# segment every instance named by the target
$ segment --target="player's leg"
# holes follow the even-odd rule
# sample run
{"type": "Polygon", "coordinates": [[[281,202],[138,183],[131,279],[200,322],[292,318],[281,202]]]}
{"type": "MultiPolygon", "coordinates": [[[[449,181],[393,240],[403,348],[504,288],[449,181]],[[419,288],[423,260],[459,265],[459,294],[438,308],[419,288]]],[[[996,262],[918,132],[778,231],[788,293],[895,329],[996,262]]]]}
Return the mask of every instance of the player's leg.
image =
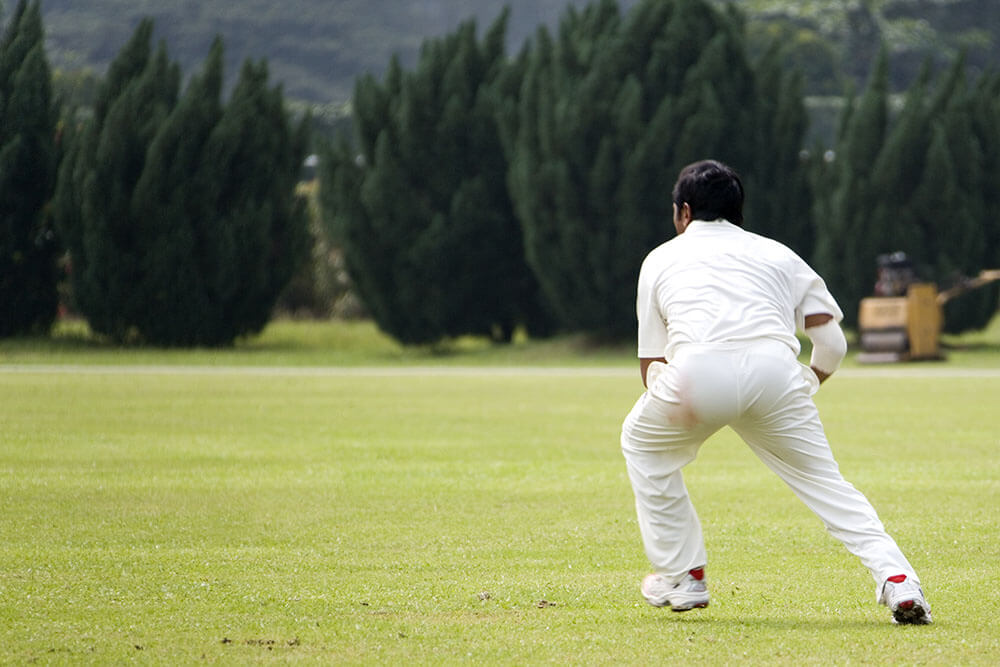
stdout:
{"type": "Polygon", "coordinates": [[[784,431],[759,431],[742,424],[733,427],[760,459],[784,481],[792,490],[823,522],[830,534],[842,542],[849,551],[859,557],[877,582],[884,581],[886,577],[901,573],[915,576],[913,569],[894,541],[887,533],[875,510],[864,495],[843,478],[824,438],[812,428],[799,428],[797,434],[784,431]]]}
{"type": "Polygon", "coordinates": [[[833,456],[815,404],[811,397],[812,388],[800,365],[786,347],[762,345],[748,353],[744,366],[750,370],[742,375],[741,395],[745,402],[741,417],[730,425],[753,450],[825,524],[829,532],[860,558],[878,583],[887,577],[901,573],[916,576],[912,568],[894,541],[886,532],[873,507],[864,495],[844,479],[833,456]]]}
{"type": "MultiPolygon", "coordinates": [[[[885,598],[893,578],[908,582],[919,590],[919,580],[913,568],[886,530],[868,499],[843,477],[830,449],[822,424],[806,383],[797,381],[790,372],[788,377],[772,378],[758,395],[754,406],[733,427],[761,460],[768,465],[823,522],[830,534],[836,538],[868,568],[876,582],[879,601],[891,605],[885,598]]],[[[777,373],[774,365],[761,373],[777,373]]],[[[904,621],[909,622],[929,622],[929,606],[925,621],[904,621]]]]}
{"type": "Polygon", "coordinates": [[[699,397],[733,395],[731,373],[696,372],[707,363],[680,359],[671,364],[639,400],[623,424],[621,443],[631,484],[635,495],[637,516],[645,551],[656,572],[644,580],[642,588],[645,598],[656,606],[669,606],[677,611],[706,606],[708,597],[703,568],[707,561],[700,522],[688,495],[681,469],[695,459],[700,445],[723,424],[716,417],[721,409],[716,401],[707,402],[699,397]],[[723,378],[729,386],[728,391],[702,391],[713,378],[723,378]]]}
{"type": "Polygon", "coordinates": [[[812,427],[799,429],[797,434],[770,434],[740,425],[735,428],[761,460],[780,476],[793,491],[823,522],[830,534],[837,539],[868,568],[876,583],[876,600],[890,608],[894,622],[922,624],[931,622],[930,607],[925,598],[915,571],[891,536],[886,531],[875,510],[864,495],[843,478],[824,438],[820,440],[812,427]]]}
{"type": "Polygon", "coordinates": [[[647,557],[656,571],[672,582],[679,581],[692,569],[704,566],[706,561],[701,525],[684,483],[681,469],[695,459],[699,447],[708,435],[670,425],[666,420],[669,404],[646,393],[641,397],[623,424],[621,444],[627,470],[635,498],[638,523],[647,557]]]}

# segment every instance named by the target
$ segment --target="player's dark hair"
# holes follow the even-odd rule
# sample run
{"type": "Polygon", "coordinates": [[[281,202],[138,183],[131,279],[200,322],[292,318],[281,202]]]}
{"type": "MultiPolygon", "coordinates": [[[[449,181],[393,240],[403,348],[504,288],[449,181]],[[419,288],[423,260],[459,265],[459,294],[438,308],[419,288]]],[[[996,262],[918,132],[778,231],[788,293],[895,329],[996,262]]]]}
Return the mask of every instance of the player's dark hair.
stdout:
{"type": "Polygon", "coordinates": [[[744,190],[739,176],[733,169],[722,163],[714,160],[703,160],[684,167],[681,171],[672,193],[673,201],[679,208],[685,203],[689,205],[693,219],[710,221],[722,218],[736,225],[743,226],[743,216],[744,190]]]}

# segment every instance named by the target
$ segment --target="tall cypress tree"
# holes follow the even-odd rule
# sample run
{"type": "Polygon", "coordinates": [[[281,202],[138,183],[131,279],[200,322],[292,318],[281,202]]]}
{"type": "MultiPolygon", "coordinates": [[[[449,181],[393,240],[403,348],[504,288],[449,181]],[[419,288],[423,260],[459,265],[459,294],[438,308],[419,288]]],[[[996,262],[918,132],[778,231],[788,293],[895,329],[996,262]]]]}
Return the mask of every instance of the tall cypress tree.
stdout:
{"type": "Polygon", "coordinates": [[[1000,189],[994,186],[1000,182],[1000,69],[981,74],[975,85],[971,109],[971,121],[974,133],[981,147],[982,162],[981,167],[980,193],[983,198],[983,221],[985,237],[984,245],[987,253],[984,258],[985,268],[1000,268],[1000,189]]]}
{"type": "Polygon", "coordinates": [[[485,334],[498,341],[508,341],[519,324],[533,330],[547,325],[534,278],[525,263],[520,231],[504,181],[506,169],[496,118],[498,102],[495,86],[499,86],[505,65],[504,42],[507,21],[505,12],[478,41],[474,22],[464,23],[451,35],[424,43],[416,69],[406,72],[394,58],[382,83],[369,76],[358,80],[354,99],[357,146],[344,142],[327,150],[323,172],[323,208],[336,242],[343,247],[346,263],[357,290],[380,327],[404,343],[425,343],[463,334],[485,334]]]}
{"type": "MultiPolygon", "coordinates": [[[[961,88],[956,90],[948,109],[937,121],[932,137],[928,158],[928,170],[931,169],[932,157],[939,151],[942,155],[939,164],[950,164],[951,174],[948,181],[938,180],[940,194],[930,197],[945,206],[935,212],[931,206],[922,206],[921,189],[916,194],[917,202],[930,224],[934,224],[936,232],[940,233],[940,220],[950,218],[949,234],[940,234],[936,244],[938,257],[937,274],[942,279],[951,271],[971,276],[983,266],[985,251],[983,190],[991,185],[980,180],[983,173],[983,156],[971,122],[971,97],[963,75],[961,88]],[[948,195],[953,197],[949,202],[948,195]]],[[[922,190],[933,182],[929,174],[925,174],[922,190]]]]}
{"type": "MultiPolygon", "coordinates": [[[[914,197],[923,214],[928,237],[934,239],[934,274],[940,284],[949,286],[960,277],[974,276],[983,268],[989,268],[994,248],[987,245],[990,236],[986,193],[995,188],[995,181],[986,180],[989,170],[983,150],[988,139],[978,137],[974,118],[976,89],[968,86],[963,59],[958,59],[955,71],[944,86],[940,97],[942,110],[936,117],[927,162],[927,172],[914,197]],[[947,233],[942,230],[941,220],[947,220],[947,233]],[[948,177],[941,173],[944,168],[951,168],[948,177]]],[[[955,333],[984,327],[997,312],[997,293],[995,287],[972,292],[945,304],[944,330],[955,333]]]]}
{"type": "MultiPolygon", "coordinates": [[[[976,209],[974,196],[963,181],[958,161],[969,156],[964,153],[962,143],[971,142],[971,136],[960,137],[958,147],[951,144],[952,139],[944,121],[933,123],[930,143],[921,180],[914,193],[914,203],[923,214],[924,229],[929,239],[929,253],[921,258],[931,269],[932,274],[943,284],[954,282],[956,278],[973,274],[982,264],[984,234],[981,219],[970,217],[971,210],[976,209]],[[947,229],[942,229],[942,223],[947,224],[947,229]]],[[[996,310],[995,301],[984,311],[981,299],[988,293],[978,292],[961,296],[945,305],[944,330],[955,333],[971,328],[981,328],[996,310]]]]}
{"type": "Polygon", "coordinates": [[[751,171],[744,177],[749,195],[746,218],[749,229],[783,242],[807,260],[811,259],[815,244],[815,234],[812,215],[812,198],[809,166],[802,157],[803,141],[808,124],[808,116],[802,100],[802,75],[783,67],[779,43],[774,43],[755,66],[756,80],[756,116],[753,124],[755,140],[751,171]]]}
{"type": "MultiPolygon", "coordinates": [[[[1000,269],[1000,189],[989,184],[1000,184],[1000,69],[982,74],[976,83],[972,109],[973,130],[981,146],[982,164],[980,193],[983,199],[984,269],[1000,269]]],[[[983,291],[982,298],[986,309],[993,308],[994,313],[1000,306],[1000,284],[995,283],[983,291]]]]}
{"type": "Polygon", "coordinates": [[[921,222],[923,215],[915,203],[914,194],[923,176],[927,155],[927,139],[931,134],[932,106],[929,100],[930,67],[928,62],[906,95],[906,101],[878,154],[872,177],[872,185],[881,196],[872,212],[873,227],[881,231],[877,249],[882,252],[905,251],[911,259],[924,258],[928,253],[928,245],[933,240],[927,238],[928,231],[921,222]]]}
{"type": "MultiPolygon", "coordinates": [[[[622,16],[615,0],[601,0],[579,10],[570,7],[553,36],[546,28],[539,29],[526,65],[517,114],[504,113],[510,168],[508,180],[524,228],[527,258],[564,327],[618,339],[634,334],[634,283],[643,255],[672,235],[670,190],[679,170],[687,163],[709,157],[727,161],[747,177],[764,183],[771,179],[755,173],[757,164],[759,104],[756,75],[744,51],[742,23],[736,15],[720,12],[702,0],[643,0],[622,16]]],[[[800,131],[789,114],[780,131],[792,133],[800,131]]],[[[754,224],[753,200],[748,202],[748,227],[754,224]]]]}
{"type": "Polygon", "coordinates": [[[145,308],[132,314],[133,324],[146,341],[161,344],[217,344],[228,341],[216,339],[220,314],[210,306],[199,261],[209,227],[215,223],[208,200],[209,183],[198,177],[205,143],[222,114],[220,98],[223,74],[222,42],[216,39],[201,73],[192,78],[178,103],[157,130],[147,152],[144,166],[131,198],[131,211],[137,235],[142,240],[136,257],[142,269],[135,290],[144,296],[145,308]]]}
{"type": "MultiPolygon", "coordinates": [[[[848,320],[853,322],[860,299],[872,293],[876,255],[903,249],[916,265],[919,279],[947,287],[989,265],[994,251],[990,197],[994,197],[991,177],[998,162],[989,151],[998,119],[979,93],[980,88],[967,86],[965,64],[961,58],[932,87],[928,66],[906,94],[906,102],[888,131],[880,130],[888,125],[882,86],[882,62],[876,70],[876,77],[850,118],[839,144],[833,195],[817,201],[817,209],[830,213],[820,217],[819,265],[843,305],[848,320]]],[[[997,310],[997,293],[994,288],[975,292],[948,303],[945,310],[945,328],[952,333],[984,326],[997,310]]]]}
{"type": "Polygon", "coordinates": [[[854,324],[860,300],[871,293],[875,278],[877,254],[887,251],[871,241],[885,238],[883,231],[874,228],[872,214],[884,194],[873,188],[873,168],[885,140],[888,121],[888,52],[883,48],[880,52],[867,87],[845,125],[842,140],[838,143],[835,188],[823,183],[817,183],[817,196],[829,197],[828,202],[819,204],[819,210],[828,213],[825,217],[816,220],[817,247],[815,260],[818,268],[830,285],[844,312],[846,322],[854,324]]]}
{"type": "Polygon", "coordinates": [[[142,249],[144,243],[131,202],[137,182],[145,169],[146,155],[158,129],[176,104],[180,85],[180,68],[169,61],[163,45],[154,53],[151,47],[152,21],[141,22],[132,37],[115,58],[98,93],[93,119],[76,133],[60,171],[55,202],[55,214],[61,236],[69,249],[71,286],[75,305],[94,331],[118,341],[127,341],[137,337],[136,320],[146,308],[145,297],[136,287],[143,279],[142,249]]]}
{"type": "Polygon", "coordinates": [[[59,249],[47,208],[54,191],[57,162],[55,139],[57,115],[52,102],[51,74],[44,50],[44,34],[39,3],[20,1],[0,42],[0,337],[29,333],[43,333],[48,331],[57,314],[57,284],[60,272],[57,263],[59,249]]]}
{"type": "Polygon", "coordinates": [[[179,69],[168,61],[164,46],[154,54],[150,47],[152,24],[144,21],[111,66],[97,102],[93,121],[81,130],[61,175],[56,208],[70,248],[75,301],[93,329],[118,341],[136,340],[163,345],[221,345],[264,327],[278,295],[306,254],[304,247],[308,234],[302,204],[293,193],[304,150],[304,125],[291,137],[280,89],[266,89],[266,66],[246,66],[228,107],[221,103],[223,48],[220,40],[214,44],[201,73],[192,78],[182,97],[179,92],[179,69]]]}
{"type": "Polygon", "coordinates": [[[309,136],[309,117],[293,124],[286,111],[281,87],[269,87],[267,62],[245,62],[232,93],[206,144],[194,181],[208,184],[207,197],[208,218],[199,235],[203,248],[197,257],[211,311],[219,313],[218,333],[223,341],[235,332],[241,334],[260,331],[269,320],[274,305],[284,287],[307,258],[311,247],[305,199],[296,194],[296,187],[309,136]]]}

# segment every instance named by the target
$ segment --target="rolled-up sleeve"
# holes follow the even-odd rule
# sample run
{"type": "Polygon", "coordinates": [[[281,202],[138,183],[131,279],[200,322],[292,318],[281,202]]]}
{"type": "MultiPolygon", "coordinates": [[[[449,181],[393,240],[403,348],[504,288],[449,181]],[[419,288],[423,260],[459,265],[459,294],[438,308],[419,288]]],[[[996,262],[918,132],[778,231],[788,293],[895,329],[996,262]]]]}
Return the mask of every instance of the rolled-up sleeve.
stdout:
{"type": "Polygon", "coordinates": [[[795,310],[796,327],[800,330],[804,330],[804,318],[809,315],[823,313],[832,315],[835,321],[839,323],[843,318],[843,314],[835,299],[828,289],[823,279],[804,261],[796,257],[796,264],[793,271],[794,290],[797,298],[797,303],[795,310]]]}

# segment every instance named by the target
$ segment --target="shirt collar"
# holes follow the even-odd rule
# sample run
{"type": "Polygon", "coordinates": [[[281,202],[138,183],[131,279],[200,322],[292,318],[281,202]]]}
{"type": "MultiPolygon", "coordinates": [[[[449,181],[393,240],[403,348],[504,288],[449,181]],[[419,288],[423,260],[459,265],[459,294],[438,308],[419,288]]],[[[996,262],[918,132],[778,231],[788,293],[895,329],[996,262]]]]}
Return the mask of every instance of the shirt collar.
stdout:
{"type": "Polygon", "coordinates": [[[723,229],[726,230],[738,230],[740,228],[722,217],[711,221],[703,220],[694,220],[690,222],[685,231],[687,233],[694,231],[707,231],[723,229]]]}

